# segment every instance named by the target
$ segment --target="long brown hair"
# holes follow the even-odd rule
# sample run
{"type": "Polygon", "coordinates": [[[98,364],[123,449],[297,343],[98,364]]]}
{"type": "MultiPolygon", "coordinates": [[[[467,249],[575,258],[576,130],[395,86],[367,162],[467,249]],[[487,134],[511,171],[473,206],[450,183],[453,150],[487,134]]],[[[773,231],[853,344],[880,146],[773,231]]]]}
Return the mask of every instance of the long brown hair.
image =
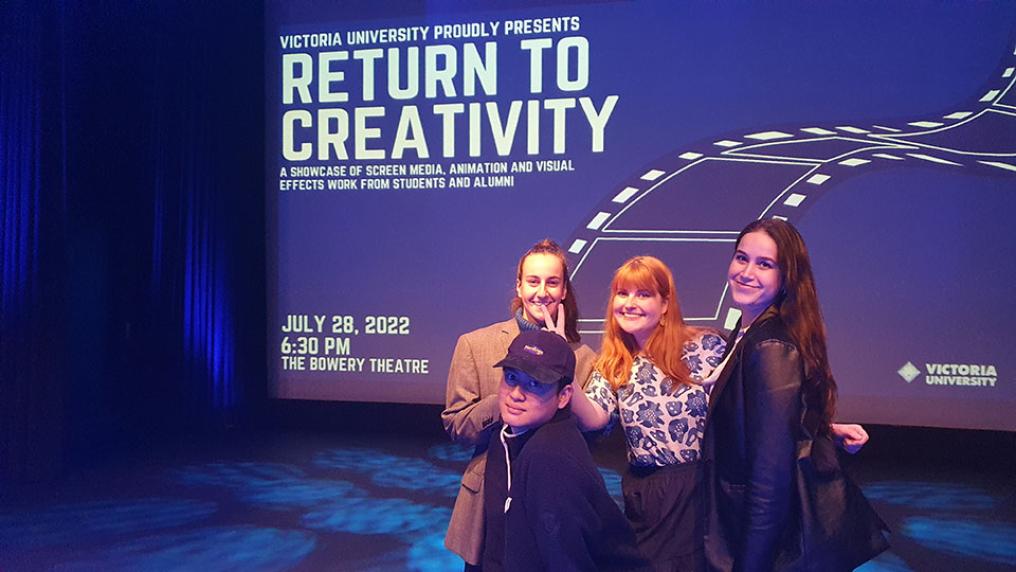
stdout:
{"type": "Polygon", "coordinates": [[[640,350],[634,337],[619,327],[613,311],[613,298],[620,288],[646,289],[658,293],[667,303],[667,309],[642,350],[664,374],[677,383],[691,383],[689,370],[681,358],[684,345],[693,332],[684,323],[672,273],[663,262],[653,256],[637,256],[628,260],[617,269],[611,282],[601,349],[595,367],[610,383],[615,390],[628,383],[634,357],[640,350]]]}
{"type": "Polygon", "coordinates": [[[828,361],[825,325],[821,314],[816,287],[806,246],[800,234],[790,223],[777,219],[760,219],[750,224],[742,230],[737,240],[737,246],[746,234],[761,231],[768,235],[777,245],[777,262],[781,277],[781,288],[774,303],[778,308],[780,316],[795,343],[803,361],[805,377],[803,388],[811,416],[818,419],[818,429],[823,432],[827,431],[835,412],[837,393],[837,387],[828,361]]]}
{"type": "MultiPolygon", "coordinates": [[[[549,239],[543,239],[526,251],[519,260],[517,268],[516,285],[521,284],[524,261],[531,255],[538,254],[547,254],[557,257],[561,263],[563,275],[563,284],[566,294],[561,303],[566,313],[565,320],[565,333],[567,341],[574,343],[580,342],[581,338],[577,329],[578,313],[577,297],[570,281],[568,265],[563,249],[555,242],[549,239]]],[[[511,311],[513,315],[523,306],[523,301],[516,295],[511,302],[511,311]]]]}

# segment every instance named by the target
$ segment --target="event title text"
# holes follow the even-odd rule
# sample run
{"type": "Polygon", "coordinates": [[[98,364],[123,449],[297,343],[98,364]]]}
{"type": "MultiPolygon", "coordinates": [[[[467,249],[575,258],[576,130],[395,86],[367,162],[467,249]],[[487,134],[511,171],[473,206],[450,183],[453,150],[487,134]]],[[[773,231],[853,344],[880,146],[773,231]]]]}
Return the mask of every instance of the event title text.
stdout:
{"type": "Polygon", "coordinates": [[[282,58],[282,153],[285,161],[340,160],[430,159],[435,153],[445,158],[480,157],[492,143],[495,154],[505,157],[524,145],[524,152],[532,157],[548,150],[557,156],[567,152],[569,127],[578,124],[574,137],[587,142],[592,152],[603,152],[606,128],[620,96],[610,94],[597,99],[583,94],[590,86],[590,43],[585,36],[574,35],[557,38],[531,37],[514,41],[507,55],[522,73],[510,74],[509,90],[528,94],[522,98],[497,97],[504,91],[499,73],[499,53],[509,42],[490,41],[357,49],[283,53],[282,58]],[[385,101],[407,103],[396,106],[384,105],[385,101]],[[418,105],[421,97],[428,105],[418,105]]]}

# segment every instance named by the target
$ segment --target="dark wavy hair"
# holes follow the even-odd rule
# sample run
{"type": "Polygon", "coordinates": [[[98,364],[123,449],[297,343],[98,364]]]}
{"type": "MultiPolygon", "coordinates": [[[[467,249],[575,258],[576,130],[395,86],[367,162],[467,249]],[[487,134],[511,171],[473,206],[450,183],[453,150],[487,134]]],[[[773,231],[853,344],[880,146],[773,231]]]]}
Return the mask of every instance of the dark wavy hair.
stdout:
{"type": "Polygon", "coordinates": [[[828,360],[825,325],[821,314],[815,282],[807,249],[802,237],[795,227],[785,221],[777,219],[759,219],[746,226],[737,237],[737,246],[745,235],[754,232],[765,232],[777,245],[777,262],[780,272],[781,288],[774,302],[782,319],[797,347],[803,361],[805,378],[803,389],[809,411],[810,427],[823,433],[827,432],[834,416],[837,396],[837,386],[831,371],[828,360]]]}
{"type": "MultiPolygon", "coordinates": [[[[548,239],[543,239],[534,245],[522,255],[518,262],[516,278],[516,286],[521,283],[523,263],[530,255],[539,254],[547,254],[557,257],[561,262],[563,273],[563,283],[566,293],[565,297],[561,304],[564,308],[566,313],[565,322],[565,334],[568,341],[574,343],[580,342],[581,338],[577,329],[578,315],[577,297],[570,281],[569,270],[564,250],[555,241],[548,239]]],[[[511,311],[513,315],[523,306],[523,301],[516,295],[511,302],[511,311]]]]}

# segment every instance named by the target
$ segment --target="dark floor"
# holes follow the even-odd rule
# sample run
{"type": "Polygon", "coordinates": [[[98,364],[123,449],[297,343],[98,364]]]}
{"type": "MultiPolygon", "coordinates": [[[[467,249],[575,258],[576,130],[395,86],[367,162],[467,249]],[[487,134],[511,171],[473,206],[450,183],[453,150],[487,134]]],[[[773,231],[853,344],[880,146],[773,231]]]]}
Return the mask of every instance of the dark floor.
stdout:
{"type": "MultiPolygon", "coordinates": [[[[434,435],[355,437],[337,432],[237,436],[212,442],[202,438],[181,446],[157,448],[135,458],[77,472],[56,484],[12,487],[0,492],[0,571],[9,572],[28,570],[197,570],[204,571],[415,570],[438,571],[462,569],[460,561],[443,548],[442,541],[467,452],[434,435]]],[[[1012,571],[1016,565],[1016,483],[1008,468],[978,465],[942,467],[866,457],[864,452],[850,464],[868,496],[895,532],[892,550],[860,569],[866,571],[1012,571]]],[[[608,487],[617,497],[624,460],[615,437],[595,446],[608,487]]]]}

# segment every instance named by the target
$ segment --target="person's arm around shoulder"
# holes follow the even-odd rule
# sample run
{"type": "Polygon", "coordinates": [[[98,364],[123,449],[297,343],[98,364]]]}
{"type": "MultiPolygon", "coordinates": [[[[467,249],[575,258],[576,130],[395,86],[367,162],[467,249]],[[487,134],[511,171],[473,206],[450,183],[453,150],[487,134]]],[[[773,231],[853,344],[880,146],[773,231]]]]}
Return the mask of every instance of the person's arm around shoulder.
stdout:
{"type": "Polygon", "coordinates": [[[747,447],[747,486],[745,492],[743,540],[735,561],[735,569],[743,571],[771,569],[779,541],[789,514],[798,427],[800,423],[800,395],[803,373],[802,361],[796,347],[785,341],[770,339],[752,343],[747,349],[744,378],[745,404],[745,427],[747,447]]]}
{"type": "Polygon", "coordinates": [[[488,437],[490,427],[496,424],[500,419],[497,393],[480,397],[480,376],[478,368],[485,364],[477,364],[470,342],[469,334],[459,336],[450,365],[446,389],[445,408],[441,415],[444,428],[453,441],[473,445],[488,437]]]}

